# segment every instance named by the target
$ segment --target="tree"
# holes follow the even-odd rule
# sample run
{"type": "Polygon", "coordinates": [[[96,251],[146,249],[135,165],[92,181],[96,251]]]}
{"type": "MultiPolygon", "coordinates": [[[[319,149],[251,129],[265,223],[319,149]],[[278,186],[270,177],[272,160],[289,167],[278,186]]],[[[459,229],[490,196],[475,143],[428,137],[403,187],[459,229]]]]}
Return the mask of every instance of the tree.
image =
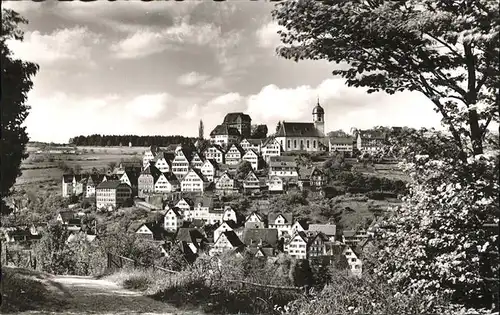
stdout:
{"type": "Polygon", "coordinates": [[[338,63],[346,63],[345,67],[334,70],[332,74],[344,77],[349,86],[368,88],[367,93],[382,91],[391,94],[405,90],[421,92],[434,103],[436,111],[440,113],[459,150],[461,160],[466,161],[469,150],[475,155],[483,153],[483,139],[490,121],[499,121],[498,108],[498,94],[500,83],[499,46],[500,14],[496,2],[487,0],[469,1],[412,1],[324,1],[302,0],[281,2],[273,12],[273,16],[285,30],[279,32],[284,45],[276,50],[280,56],[297,61],[304,59],[324,59],[338,63]]]}
{"type": "Polygon", "coordinates": [[[251,163],[245,160],[242,160],[238,165],[236,172],[236,179],[242,180],[243,179],[247,176],[249,172],[253,170],[251,163]]]}
{"type": "Polygon", "coordinates": [[[263,124],[259,124],[261,125],[252,125],[252,127],[251,138],[256,139],[262,139],[267,137],[268,129],[267,125],[263,124]]]}
{"type": "Polygon", "coordinates": [[[278,121],[276,128],[276,134],[278,132],[281,127],[282,123],[281,121],[278,121]]]}
{"type": "MultiPolygon", "coordinates": [[[[2,93],[1,102],[2,112],[1,116],[2,134],[0,142],[0,147],[2,183],[0,186],[0,194],[3,198],[9,195],[17,177],[21,175],[20,167],[21,161],[29,156],[24,149],[29,139],[25,129],[22,125],[29,113],[30,107],[26,104],[27,98],[27,93],[32,89],[33,85],[32,79],[39,70],[39,65],[13,58],[11,50],[7,46],[7,40],[23,40],[23,33],[19,28],[19,24],[25,24],[28,22],[14,11],[6,9],[2,9],[2,27],[0,39],[2,72],[1,77],[1,87],[2,93]]],[[[13,210],[7,207],[2,198],[1,203],[1,209],[2,213],[7,213],[13,210]]]]}
{"type": "Polygon", "coordinates": [[[198,139],[204,139],[204,125],[202,120],[200,120],[199,127],[198,135],[198,139]]]}

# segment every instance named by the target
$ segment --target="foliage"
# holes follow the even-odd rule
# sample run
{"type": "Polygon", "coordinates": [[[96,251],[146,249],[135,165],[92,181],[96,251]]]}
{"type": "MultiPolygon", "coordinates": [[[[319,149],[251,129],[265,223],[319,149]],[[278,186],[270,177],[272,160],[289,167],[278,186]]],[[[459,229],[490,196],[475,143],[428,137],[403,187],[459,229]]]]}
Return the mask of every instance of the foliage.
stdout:
{"type": "Polygon", "coordinates": [[[71,145],[82,146],[118,146],[122,143],[132,143],[132,146],[149,146],[153,145],[160,146],[167,146],[173,144],[192,144],[196,139],[178,135],[172,136],[148,136],[126,135],[105,135],[93,134],[95,135],[85,136],[81,135],[70,139],[69,142],[71,145]]]}
{"type": "Polygon", "coordinates": [[[160,264],[165,268],[170,270],[179,271],[184,269],[187,267],[188,263],[184,257],[184,253],[181,251],[179,246],[172,246],[167,252],[167,256],[163,257],[161,260],[160,264]]]}
{"type": "Polygon", "coordinates": [[[153,242],[140,238],[134,234],[118,232],[102,235],[100,242],[102,252],[130,258],[145,266],[152,266],[160,257],[160,253],[158,245],[153,242]]]}
{"type": "MultiPolygon", "coordinates": [[[[2,98],[2,113],[1,118],[2,134],[0,142],[1,167],[2,181],[0,193],[2,198],[9,195],[17,177],[21,175],[20,167],[21,161],[29,156],[24,149],[29,139],[26,131],[26,127],[22,126],[29,112],[30,107],[26,104],[27,98],[27,94],[32,88],[33,84],[32,79],[39,70],[39,66],[33,63],[13,58],[11,50],[7,46],[7,41],[12,40],[23,41],[23,32],[19,29],[19,24],[25,24],[28,22],[14,11],[6,9],[2,9],[2,25],[0,41],[2,72],[1,78],[2,98]]],[[[13,211],[4,203],[3,199],[0,200],[2,213],[7,213],[13,211]]]]}
{"type": "Polygon", "coordinates": [[[236,174],[235,178],[239,180],[243,180],[248,174],[249,172],[253,170],[252,166],[250,162],[245,160],[242,160],[238,165],[236,170],[236,174]]]}
{"type": "Polygon", "coordinates": [[[383,244],[388,249],[380,252],[380,265],[376,271],[404,292],[415,291],[421,294],[445,293],[451,295],[453,302],[476,307],[489,307],[492,302],[492,295],[498,292],[498,283],[495,279],[499,265],[498,254],[498,231],[492,233],[485,227],[486,223],[498,224],[498,188],[498,155],[471,157],[467,163],[451,158],[439,158],[452,152],[436,151],[435,155],[415,155],[413,160],[405,165],[412,179],[410,192],[402,206],[394,210],[394,214],[387,223],[393,228],[387,232],[387,238],[383,244]]]}
{"type": "Polygon", "coordinates": [[[252,125],[251,132],[251,138],[256,139],[262,139],[267,137],[268,129],[267,125],[266,124],[263,124],[259,125],[252,125]]]}
{"type": "Polygon", "coordinates": [[[442,115],[444,123],[452,134],[452,140],[460,151],[460,158],[465,161],[470,148],[474,154],[483,154],[483,137],[491,120],[498,122],[498,103],[495,99],[500,85],[499,45],[500,15],[497,4],[488,0],[450,2],[429,0],[421,1],[324,1],[302,0],[281,2],[273,12],[273,17],[286,29],[280,32],[284,46],[277,48],[278,55],[290,59],[323,59],[346,65],[333,71],[334,75],[341,75],[349,86],[368,87],[368,93],[383,91],[390,94],[406,90],[417,91],[425,95],[434,103],[436,111],[442,115]]]}
{"type": "Polygon", "coordinates": [[[198,132],[198,139],[204,139],[204,125],[202,120],[200,119],[199,127],[198,132]]]}

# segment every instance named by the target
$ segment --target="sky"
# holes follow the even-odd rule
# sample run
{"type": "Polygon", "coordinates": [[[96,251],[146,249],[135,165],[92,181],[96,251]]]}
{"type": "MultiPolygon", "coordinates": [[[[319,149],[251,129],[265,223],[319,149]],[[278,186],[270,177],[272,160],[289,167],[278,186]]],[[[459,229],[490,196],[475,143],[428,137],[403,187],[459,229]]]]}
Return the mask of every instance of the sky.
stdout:
{"type": "Polygon", "coordinates": [[[404,92],[391,95],[380,93],[367,94],[365,89],[347,87],[343,79],[333,76],[331,71],[340,65],[323,61],[291,61],[277,56],[275,50],[280,44],[279,27],[272,19],[273,2],[229,1],[223,3],[210,1],[156,2],[123,1],[61,2],[2,1],[3,7],[15,10],[28,20],[30,24],[21,26],[25,33],[24,42],[12,41],[8,43],[15,57],[39,63],[40,70],[34,79],[34,87],[27,97],[31,111],[25,122],[31,140],[64,143],[77,135],[104,134],[172,135],[197,136],[200,118],[205,126],[205,138],[228,112],[245,112],[251,116],[253,124],[267,124],[270,132],[274,132],[278,121],[312,122],[312,109],[318,100],[325,110],[325,131],[342,129],[348,131],[353,127],[364,129],[379,126],[440,127],[440,116],[434,112],[432,102],[417,92],[404,92]]]}

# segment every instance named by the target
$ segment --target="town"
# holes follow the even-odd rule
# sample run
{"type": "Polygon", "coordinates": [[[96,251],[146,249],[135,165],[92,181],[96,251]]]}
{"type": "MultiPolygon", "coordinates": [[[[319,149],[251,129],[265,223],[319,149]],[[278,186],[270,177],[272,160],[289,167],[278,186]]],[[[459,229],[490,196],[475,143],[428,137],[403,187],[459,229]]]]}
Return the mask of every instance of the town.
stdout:
{"type": "MultiPolygon", "coordinates": [[[[134,231],[137,235],[156,244],[160,254],[165,256],[173,246],[178,246],[185,257],[191,262],[202,253],[214,256],[224,253],[232,253],[238,256],[248,253],[256,257],[275,258],[280,252],[299,260],[344,261],[347,269],[352,275],[362,276],[362,249],[369,240],[375,236],[375,231],[368,226],[341,230],[334,222],[309,222],[288,212],[269,213],[269,197],[305,192],[323,199],[328,181],[328,175],[323,168],[309,163],[301,164],[296,160],[297,154],[314,154],[320,159],[326,159],[335,154],[352,159],[356,150],[360,155],[379,151],[386,146],[387,136],[379,132],[357,132],[356,137],[344,135],[325,136],[324,108],[318,102],[312,109],[312,122],[280,122],[276,134],[265,138],[256,139],[251,137],[252,117],[243,113],[228,113],[221,124],[214,128],[208,139],[199,138],[191,144],[170,145],[164,148],[152,146],[143,153],[142,162],[122,162],[106,173],[80,174],[66,174],[62,176],[62,196],[66,198],[77,198],[91,200],[96,211],[112,212],[125,207],[137,207],[158,214],[153,221],[141,223],[134,231]],[[240,196],[248,196],[254,206],[236,210],[223,200],[240,196]]],[[[56,220],[68,228],[72,234],[82,234],[81,228],[85,213],[71,210],[57,212],[56,220]]],[[[23,238],[40,238],[32,229],[8,230],[6,236],[7,241],[23,238]]],[[[85,232],[87,239],[92,240],[99,236],[97,231],[91,229],[85,232]]]]}

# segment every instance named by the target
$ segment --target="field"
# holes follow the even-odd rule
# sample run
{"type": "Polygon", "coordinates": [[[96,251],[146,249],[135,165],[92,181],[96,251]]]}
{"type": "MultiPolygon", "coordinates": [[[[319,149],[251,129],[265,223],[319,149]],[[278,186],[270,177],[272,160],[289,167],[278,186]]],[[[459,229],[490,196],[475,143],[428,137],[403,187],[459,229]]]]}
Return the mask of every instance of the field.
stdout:
{"type": "Polygon", "coordinates": [[[82,171],[89,171],[94,167],[98,169],[104,168],[111,162],[119,163],[122,159],[126,160],[131,159],[142,159],[142,155],[146,148],[141,147],[60,147],[42,148],[28,145],[27,150],[29,157],[21,163],[22,175],[16,179],[16,187],[22,187],[31,186],[41,188],[40,185],[46,185],[51,186],[55,182],[60,186],[61,177],[64,171],[58,166],[61,162],[65,163],[69,168],[80,164],[82,171]]]}

